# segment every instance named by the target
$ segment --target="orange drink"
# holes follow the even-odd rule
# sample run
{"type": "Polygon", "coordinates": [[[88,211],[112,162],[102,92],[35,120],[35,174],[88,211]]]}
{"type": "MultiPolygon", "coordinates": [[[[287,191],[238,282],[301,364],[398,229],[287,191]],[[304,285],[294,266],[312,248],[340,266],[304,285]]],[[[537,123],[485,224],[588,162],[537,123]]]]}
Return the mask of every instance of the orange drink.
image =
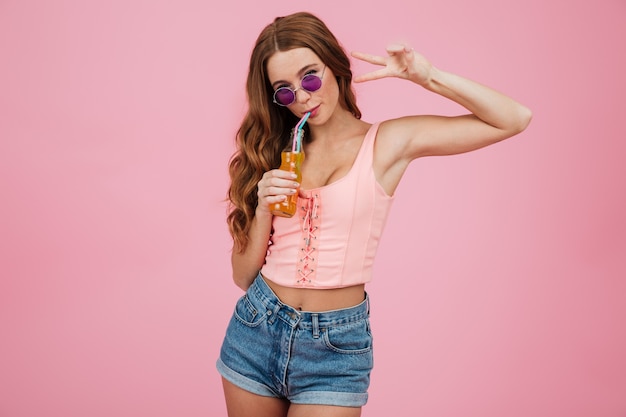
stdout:
{"type": "MultiPolygon", "coordinates": [[[[301,149],[300,152],[293,152],[291,149],[281,152],[281,164],[279,169],[295,173],[297,176],[294,180],[300,183],[302,179],[301,171],[301,167],[304,160],[304,153],[301,149]]],[[[272,214],[283,217],[291,217],[297,212],[297,204],[298,194],[296,190],[296,194],[288,195],[286,200],[278,203],[271,204],[270,207],[272,214]]]]}

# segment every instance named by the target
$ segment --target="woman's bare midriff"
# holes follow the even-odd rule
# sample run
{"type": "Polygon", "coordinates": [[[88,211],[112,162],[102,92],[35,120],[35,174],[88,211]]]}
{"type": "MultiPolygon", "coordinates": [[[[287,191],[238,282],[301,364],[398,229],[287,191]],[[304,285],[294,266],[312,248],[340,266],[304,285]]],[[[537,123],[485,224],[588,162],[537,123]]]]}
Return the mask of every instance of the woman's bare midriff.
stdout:
{"type": "Polygon", "coordinates": [[[301,311],[318,312],[336,310],[356,306],[365,300],[365,284],[342,288],[332,289],[319,289],[286,287],[275,283],[263,275],[264,280],[277,296],[283,303],[301,311]]]}

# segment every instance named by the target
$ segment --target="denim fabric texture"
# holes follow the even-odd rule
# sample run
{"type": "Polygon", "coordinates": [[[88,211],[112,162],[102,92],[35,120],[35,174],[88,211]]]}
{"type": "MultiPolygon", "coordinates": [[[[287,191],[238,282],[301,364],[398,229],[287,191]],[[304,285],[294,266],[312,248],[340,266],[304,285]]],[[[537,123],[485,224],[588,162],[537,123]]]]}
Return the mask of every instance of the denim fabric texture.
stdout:
{"type": "Polygon", "coordinates": [[[357,306],[325,312],[302,312],[282,303],[259,274],[247,292],[237,301],[234,313],[229,323],[217,363],[217,369],[225,379],[247,391],[260,395],[286,399],[293,403],[361,407],[367,402],[371,371],[373,366],[372,338],[369,320],[369,296],[357,306]]]}

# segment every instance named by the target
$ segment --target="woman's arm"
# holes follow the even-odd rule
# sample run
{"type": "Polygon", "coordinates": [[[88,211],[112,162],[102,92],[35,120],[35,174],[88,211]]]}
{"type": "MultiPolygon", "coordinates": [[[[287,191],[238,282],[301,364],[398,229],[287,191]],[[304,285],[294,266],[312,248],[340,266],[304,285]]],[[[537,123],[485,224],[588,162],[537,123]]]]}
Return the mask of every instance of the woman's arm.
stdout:
{"type": "Polygon", "coordinates": [[[264,263],[270,237],[272,222],[272,215],[266,210],[267,214],[262,212],[257,208],[256,214],[251,224],[250,230],[248,234],[249,239],[248,244],[243,250],[233,247],[231,258],[233,276],[233,280],[237,286],[245,291],[252,283],[264,263]]]}
{"type": "Polygon", "coordinates": [[[486,86],[462,77],[437,69],[421,55],[403,45],[391,45],[387,50],[389,57],[382,57],[354,52],[354,57],[385,68],[355,77],[355,83],[387,77],[396,77],[412,81],[431,91],[456,102],[467,109],[471,114],[453,117],[435,116],[413,116],[396,119],[386,123],[385,137],[393,138],[393,142],[386,148],[389,152],[390,164],[399,160],[409,161],[422,156],[457,154],[474,150],[497,142],[523,131],[531,120],[532,115],[529,109],[509,97],[486,86]]]}
{"type": "Polygon", "coordinates": [[[244,248],[233,247],[231,259],[233,274],[233,279],[236,285],[245,291],[251,285],[265,261],[270,238],[273,216],[269,209],[270,205],[285,200],[287,195],[295,194],[299,185],[295,180],[296,175],[291,172],[275,169],[265,173],[257,185],[258,204],[248,234],[248,245],[244,248]]]}

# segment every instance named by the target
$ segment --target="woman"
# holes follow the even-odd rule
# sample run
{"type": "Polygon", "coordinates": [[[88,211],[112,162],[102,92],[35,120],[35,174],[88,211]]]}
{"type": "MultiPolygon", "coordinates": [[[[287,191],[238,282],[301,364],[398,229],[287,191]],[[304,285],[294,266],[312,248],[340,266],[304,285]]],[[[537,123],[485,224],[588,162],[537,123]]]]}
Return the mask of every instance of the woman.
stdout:
{"type": "Polygon", "coordinates": [[[352,90],[350,60],[326,25],[308,12],[277,18],[261,32],[252,52],[247,83],[248,111],[237,134],[238,149],[231,161],[229,197],[232,209],[227,219],[234,242],[232,261],[234,283],[247,293],[237,302],[217,364],[222,377],[229,416],[359,416],[366,400],[372,361],[372,338],[369,323],[369,299],[364,286],[370,281],[375,252],[395,191],[410,161],[425,156],[460,154],[490,145],[523,131],[531,120],[531,112],[516,101],[487,87],[437,68],[407,45],[389,45],[386,57],[354,52],[352,56],[381,68],[353,79],[356,83],[388,77],[402,78],[460,104],[470,112],[457,117],[411,116],[371,124],[363,121],[352,90]],[[278,169],[281,151],[288,142],[291,129],[307,114],[301,184],[296,182],[293,174],[278,169]],[[290,218],[272,216],[269,206],[297,193],[299,213],[290,218]]]}

